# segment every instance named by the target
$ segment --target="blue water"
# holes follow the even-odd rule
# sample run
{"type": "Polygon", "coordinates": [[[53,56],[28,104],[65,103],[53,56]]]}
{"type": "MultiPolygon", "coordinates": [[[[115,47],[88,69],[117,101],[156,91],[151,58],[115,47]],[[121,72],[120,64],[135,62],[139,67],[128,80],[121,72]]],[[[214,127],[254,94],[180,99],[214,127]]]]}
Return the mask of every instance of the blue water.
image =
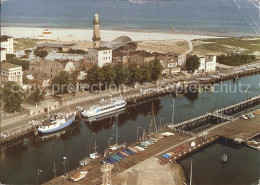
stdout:
{"type": "Polygon", "coordinates": [[[96,11],[100,14],[101,18],[102,29],[138,30],[147,30],[170,31],[171,27],[175,28],[176,32],[187,32],[208,33],[222,33],[232,35],[259,35],[260,22],[259,17],[259,11],[257,7],[259,5],[257,1],[239,0],[203,0],[163,1],[149,2],[141,4],[133,3],[126,1],[109,1],[99,0],[93,1],[79,0],[7,0],[2,3],[1,12],[1,16],[2,26],[18,26],[41,27],[87,28],[91,28],[93,15],[96,11]]]}

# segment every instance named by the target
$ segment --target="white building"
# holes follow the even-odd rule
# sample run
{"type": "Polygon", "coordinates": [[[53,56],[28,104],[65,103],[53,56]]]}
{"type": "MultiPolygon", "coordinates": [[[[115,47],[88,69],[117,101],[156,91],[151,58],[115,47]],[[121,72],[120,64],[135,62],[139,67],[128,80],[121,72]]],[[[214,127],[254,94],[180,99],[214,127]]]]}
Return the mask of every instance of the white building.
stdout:
{"type": "Polygon", "coordinates": [[[15,82],[20,85],[22,85],[23,81],[21,80],[23,79],[22,77],[23,75],[22,66],[20,66],[13,64],[5,62],[1,62],[0,77],[1,75],[1,84],[5,83],[9,81],[11,81],[15,82]]]}
{"type": "Polygon", "coordinates": [[[1,44],[1,48],[5,48],[6,49],[6,53],[9,54],[13,54],[13,38],[6,35],[2,35],[1,37],[0,35],[1,44]]]}
{"type": "Polygon", "coordinates": [[[99,66],[100,67],[101,67],[108,64],[112,63],[112,49],[105,47],[100,47],[98,48],[89,48],[88,52],[88,56],[89,60],[93,62],[99,66]]]}
{"type": "Polygon", "coordinates": [[[1,62],[3,61],[6,61],[6,49],[4,48],[0,48],[1,52],[1,60],[0,58],[1,62]]]}
{"type": "Polygon", "coordinates": [[[198,72],[212,72],[216,71],[216,56],[212,55],[206,55],[205,57],[201,57],[200,60],[200,67],[198,68],[198,72]]]}

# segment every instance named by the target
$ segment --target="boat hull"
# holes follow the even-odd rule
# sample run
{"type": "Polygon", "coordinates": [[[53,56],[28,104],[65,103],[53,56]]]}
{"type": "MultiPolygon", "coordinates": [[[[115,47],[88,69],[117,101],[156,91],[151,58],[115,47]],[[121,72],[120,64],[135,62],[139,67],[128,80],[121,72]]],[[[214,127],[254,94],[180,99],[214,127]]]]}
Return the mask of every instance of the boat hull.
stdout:
{"type": "Polygon", "coordinates": [[[126,104],[118,106],[117,106],[113,108],[98,112],[97,113],[89,114],[82,112],[82,116],[89,118],[101,115],[107,113],[120,109],[126,106],[126,104]]]}
{"type": "Polygon", "coordinates": [[[75,116],[72,117],[72,118],[65,123],[59,126],[54,128],[47,129],[41,130],[43,129],[38,129],[39,132],[43,134],[55,132],[65,128],[72,124],[75,120],[75,116]]]}

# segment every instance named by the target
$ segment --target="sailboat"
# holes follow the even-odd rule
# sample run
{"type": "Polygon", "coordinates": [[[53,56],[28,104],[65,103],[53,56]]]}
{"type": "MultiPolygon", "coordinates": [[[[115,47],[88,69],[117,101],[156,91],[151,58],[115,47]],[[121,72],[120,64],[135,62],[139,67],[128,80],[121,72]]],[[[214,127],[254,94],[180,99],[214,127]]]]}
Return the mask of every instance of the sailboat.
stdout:
{"type": "Polygon", "coordinates": [[[126,147],[126,143],[120,144],[119,146],[118,141],[118,114],[116,114],[115,120],[115,124],[116,136],[115,134],[116,139],[116,143],[112,145],[109,143],[108,149],[104,151],[106,152],[104,152],[106,156],[107,153],[111,153],[113,151],[124,148],[126,147]]]}
{"type": "MultiPolygon", "coordinates": [[[[190,181],[189,185],[192,185],[192,160],[191,162],[191,166],[190,177],[190,181]]],[[[182,181],[184,185],[188,185],[188,184],[182,181]]]]}
{"type": "Polygon", "coordinates": [[[102,156],[96,152],[97,144],[96,146],[96,142],[95,140],[95,144],[94,148],[95,152],[91,154],[90,155],[91,160],[92,159],[96,159],[102,156]]]}

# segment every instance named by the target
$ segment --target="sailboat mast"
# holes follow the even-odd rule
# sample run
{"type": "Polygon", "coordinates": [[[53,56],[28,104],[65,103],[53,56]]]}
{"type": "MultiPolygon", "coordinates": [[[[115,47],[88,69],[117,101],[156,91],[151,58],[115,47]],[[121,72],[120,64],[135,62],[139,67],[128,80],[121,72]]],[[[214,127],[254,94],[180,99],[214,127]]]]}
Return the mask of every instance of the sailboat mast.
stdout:
{"type": "Polygon", "coordinates": [[[116,116],[116,146],[118,143],[118,113],[116,116]]]}
{"type": "Polygon", "coordinates": [[[190,185],[192,185],[192,160],[191,162],[191,166],[190,179],[190,185]]]}
{"type": "Polygon", "coordinates": [[[173,97],[172,110],[172,123],[173,125],[174,112],[174,106],[175,100],[174,102],[175,99],[173,97]]]}

